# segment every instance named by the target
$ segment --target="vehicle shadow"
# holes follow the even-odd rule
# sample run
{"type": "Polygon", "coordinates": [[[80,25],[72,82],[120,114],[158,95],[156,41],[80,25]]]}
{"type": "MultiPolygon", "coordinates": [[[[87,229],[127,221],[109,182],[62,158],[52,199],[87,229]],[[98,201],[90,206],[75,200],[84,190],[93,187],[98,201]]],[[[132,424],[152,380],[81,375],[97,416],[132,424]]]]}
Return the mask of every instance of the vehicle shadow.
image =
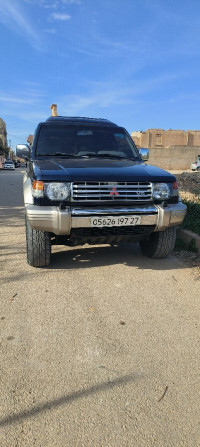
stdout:
{"type": "Polygon", "coordinates": [[[24,208],[20,207],[13,208],[10,210],[4,207],[0,207],[0,221],[3,220],[3,225],[0,225],[1,229],[1,245],[4,250],[4,256],[9,256],[21,253],[24,258],[24,262],[26,266],[26,275],[29,275],[27,270],[32,269],[31,276],[33,272],[37,274],[46,270],[61,270],[80,269],[97,268],[103,266],[119,265],[122,264],[128,267],[135,267],[139,269],[158,270],[167,270],[189,268],[194,267],[190,264],[185,262],[180,258],[174,255],[164,259],[152,259],[145,256],[141,253],[138,243],[121,243],[110,245],[87,245],[74,247],[56,246],[52,246],[52,258],[50,267],[37,268],[31,267],[26,264],[26,257],[25,253],[26,249],[24,218],[24,208]],[[15,243],[14,239],[16,231],[24,234],[20,245],[15,243]],[[7,233],[9,236],[9,241],[7,245],[7,233]],[[10,227],[12,227],[12,231],[10,233],[10,227]]]}
{"type": "Polygon", "coordinates": [[[72,247],[53,247],[53,250],[51,264],[47,269],[53,270],[62,269],[78,269],[97,268],[103,266],[107,266],[121,264],[125,265],[128,267],[136,267],[140,269],[157,270],[166,270],[187,268],[191,266],[175,256],[172,255],[164,259],[152,259],[147,257],[142,254],[138,243],[120,243],[111,245],[95,246],[72,247]]]}

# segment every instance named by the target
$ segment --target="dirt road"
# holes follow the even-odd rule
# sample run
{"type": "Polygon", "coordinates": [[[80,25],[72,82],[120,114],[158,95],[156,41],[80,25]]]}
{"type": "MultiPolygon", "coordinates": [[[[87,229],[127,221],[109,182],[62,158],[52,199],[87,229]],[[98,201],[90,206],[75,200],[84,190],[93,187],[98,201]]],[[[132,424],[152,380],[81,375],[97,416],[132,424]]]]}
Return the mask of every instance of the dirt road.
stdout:
{"type": "Polygon", "coordinates": [[[0,269],[0,310],[1,394],[0,447],[173,447],[199,447],[199,373],[200,369],[199,354],[199,310],[200,284],[193,268],[174,256],[164,260],[151,260],[142,256],[137,246],[131,245],[68,248],[58,247],[54,248],[52,264],[49,268],[35,269],[26,264],[24,221],[22,201],[22,174],[20,170],[13,172],[0,172],[0,242],[1,246],[0,269]]]}

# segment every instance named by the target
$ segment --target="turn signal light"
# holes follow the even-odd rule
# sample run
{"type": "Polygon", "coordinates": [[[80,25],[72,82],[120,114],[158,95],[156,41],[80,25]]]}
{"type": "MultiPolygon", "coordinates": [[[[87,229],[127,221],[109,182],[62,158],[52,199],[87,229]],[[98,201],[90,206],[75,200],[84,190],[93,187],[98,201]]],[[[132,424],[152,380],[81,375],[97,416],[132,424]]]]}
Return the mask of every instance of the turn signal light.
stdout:
{"type": "Polygon", "coordinates": [[[44,183],[45,182],[41,181],[34,180],[32,184],[32,195],[37,198],[40,198],[44,196],[44,183]]]}
{"type": "Polygon", "coordinates": [[[32,188],[35,190],[39,191],[43,191],[44,187],[44,185],[43,181],[40,181],[34,180],[32,184],[32,188]]]}
{"type": "Polygon", "coordinates": [[[174,190],[178,190],[178,184],[176,180],[174,183],[173,181],[173,188],[174,190]]]}

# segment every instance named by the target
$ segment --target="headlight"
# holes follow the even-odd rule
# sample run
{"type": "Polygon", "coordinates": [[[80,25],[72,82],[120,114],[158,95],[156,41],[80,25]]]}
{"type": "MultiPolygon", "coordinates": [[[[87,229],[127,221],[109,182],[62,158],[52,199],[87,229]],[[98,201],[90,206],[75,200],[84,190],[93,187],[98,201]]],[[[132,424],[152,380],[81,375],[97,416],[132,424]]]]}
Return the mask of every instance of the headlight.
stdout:
{"type": "Polygon", "coordinates": [[[153,183],[153,188],[152,192],[153,194],[153,198],[156,200],[165,200],[169,199],[170,195],[170,189],[167,183],[155,183],[154,185],[153,183]]]}
{"type": "Polygon", "coordinates": [[[50,183],[45,185],[45,194],[50,200],[59,201],[63,201],[69,198],[70,196],[70,184],[68,183],[50,183]]]}

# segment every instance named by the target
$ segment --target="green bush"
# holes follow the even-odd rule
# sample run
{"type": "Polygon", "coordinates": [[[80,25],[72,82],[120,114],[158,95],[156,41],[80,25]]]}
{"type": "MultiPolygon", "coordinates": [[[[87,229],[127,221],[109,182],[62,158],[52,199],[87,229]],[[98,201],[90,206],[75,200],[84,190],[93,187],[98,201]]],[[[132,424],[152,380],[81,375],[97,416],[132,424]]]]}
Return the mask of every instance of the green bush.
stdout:
{"type": "Polygon", "coordinates": [[[183,203],[185,203],[187,207],[187,213],[185,218],[181,226],[182,229],[186,229],[191,231],[195,233],[200,236],[200,203],[196,203],[189,201],[183,201],[183,203]]]}
{"type": "Polygon", "coordinates": [[[4,147],[0,138],[0,155],[2,155],[6,157],[8,157],[9,152],[9,148],[5,146],[4,147]]]}
{"type": "Polygon", "coordinates": [[[189,251],[197,253],[198,251],[195,244],[195,240],[193,239],[188,243],[184,242],[182,239],[178,238],[177,237],[175,244],[175,248],[174,246],[175,251],[180,251],[182,250],[189,251]]]}

